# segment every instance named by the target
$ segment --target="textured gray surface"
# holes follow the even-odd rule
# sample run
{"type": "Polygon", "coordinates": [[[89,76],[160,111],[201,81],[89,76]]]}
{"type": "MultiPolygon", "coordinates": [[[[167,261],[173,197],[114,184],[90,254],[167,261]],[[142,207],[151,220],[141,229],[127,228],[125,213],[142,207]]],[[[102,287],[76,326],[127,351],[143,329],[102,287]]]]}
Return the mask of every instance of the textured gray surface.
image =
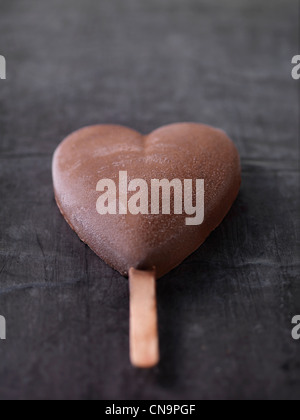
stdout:
{"type": "Polygon", "coordinates": [[[291,79],[291,57],[298,53],[297,0],[204,0],[100,0],[28,1],[0,0],[0,53],[6,57],[8,79],[0,83],[0,312],[7,320],[7,340],[0,342],[0,398],[197,398],[300,398],[300,343],[291,340],[291,317],[300,312],[299,260],[296,245],[299,210],[299,178],[297,157],[298,118],[297,95],[299,84],[291,79]],[[223,127],[235,141],[241,153],[243,168],[243,183],[240,196],[226,220],[199,250],[177,269],[158,282],[158,294],[162,359],[160,366],[150,371],[137,371],[128,362],[128,282],[108,267],[80,242],[61,217],[53,199],[51,175],[51,155],[62,137],[81,126],[97,123],[120,123],[147,133],[158,126],[176,121],[196,121],[223,127]]]}

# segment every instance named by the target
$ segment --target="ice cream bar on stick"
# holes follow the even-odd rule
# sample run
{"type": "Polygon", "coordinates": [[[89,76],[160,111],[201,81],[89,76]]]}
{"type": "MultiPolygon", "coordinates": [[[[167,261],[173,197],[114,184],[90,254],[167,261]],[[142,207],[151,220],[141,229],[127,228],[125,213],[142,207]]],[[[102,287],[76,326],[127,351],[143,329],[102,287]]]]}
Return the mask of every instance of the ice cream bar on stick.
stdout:
{"type": "Polygon", "coordinates": [[[192,123],[180,123],[163,127],[146,136],[126,127],[111,125],[98,125],[84,128],[70,135],[58,146],[53,159],[53,178],[56,201],[63,216],[74,231],[99,257],[125,277],[129,277],[130,293],[130,354],[132,365],[148,369],[159,362],[159,352],[156,301],[156,281],[183,262],[190,254],[197,250],[210,234],[223,220],[238,195],[241,181],[240,159],[236,147],[223,131],[205,125],[192,123]]]}

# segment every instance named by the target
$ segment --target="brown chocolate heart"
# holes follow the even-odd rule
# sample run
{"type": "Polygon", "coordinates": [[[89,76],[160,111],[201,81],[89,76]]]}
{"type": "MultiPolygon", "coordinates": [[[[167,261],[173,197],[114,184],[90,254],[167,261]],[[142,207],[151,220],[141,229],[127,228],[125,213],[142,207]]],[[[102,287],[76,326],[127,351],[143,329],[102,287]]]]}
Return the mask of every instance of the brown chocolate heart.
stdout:
{"type": "MultiPolygon", "coordinates": [[[[222,131],[201,124],[183,123],[163,127],[146,136],[128,128],[110,125],[101,125],[84,128],[72,134],[64,140],[55,152],[53,163],[53,175],[56,201],[63,215],[69,224],[84,242],[103,260],[123,275],[128,275],[129,268],[148,269],[155,267],[159,278],[178,265],[201,245],[212,231],[221,223],[237,196],[241,183],[239,155],[233,143],[222,131]],[[184,180],[194,180],[192,193],[195,203],[196,197],[196,179],[204,180],[205,195],[204,222],[200,225],[186,225],[187,214],[131,214],[110,214],[100,215],[96,208],[97,201],[101,193],[96,190],[99,180],[110,179],[114,181],[117,187],[117,198],[116,207],[119,208],[119,171],[128,171],[128,182],[134,179],[144,179],[150,187],[152,179],[181,180],[184,186],[184,180]]],[[[174,196],[171,202],[171,210],[174,204],[174,196]]],[[[149,210],[151,197],[149,188],[149,210]]],[[[129,192],[128,199],[135,193],[129,192]]],[[[123,208],[126,203],[122,202],[123,208]]]]}

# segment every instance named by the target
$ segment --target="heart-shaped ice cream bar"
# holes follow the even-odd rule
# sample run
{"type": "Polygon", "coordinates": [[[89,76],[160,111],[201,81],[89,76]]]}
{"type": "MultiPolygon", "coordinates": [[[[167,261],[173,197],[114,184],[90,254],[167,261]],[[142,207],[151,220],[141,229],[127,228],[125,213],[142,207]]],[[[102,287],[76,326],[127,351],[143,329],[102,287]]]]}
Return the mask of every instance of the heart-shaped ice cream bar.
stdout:
{"type": "Polygon", "coordinates": [[[64,217],[81,239],[100,257],[112,267],[126,277],[131,270],[133,278],[140,278],[139,273],[143,270],[148,273],[155,267],[157,277],[161,277],[179,264],[199,247],[213,230],[221,223],[237,196],[241,180],[239,155],[234,145],[224,132],[201,124],[183,123],[163,127],[145,136],[131,129],[119,126],[103,125],[84,128],[72,134],[64,140],[55,152],[53,163],[53,174],[55,194],[58,205],[64,217]]]}
{"type": "MultiPolygon", "coordinates": [[[[67,221],[83,241],[103,260],[123,275],[127,275],[130,268],[150,269],[155,265],[158,278],[178,265],[201,245],[207,237],[221,222],[229,210],[238,193],[240,185],[240,165],[238,153],[234,145],[223,132],[201,124],[175,124],[158,129],[148,136],[144,136],[128,128],[117,126],[93,126],[82,129],[72,134],[63,141],[56,151],[53,163],[53,174],[56,199],[60,209],[67,221]],[[116,205],[118,214],[99,215],[96,207],[98,198],[102,194],[96,189],[100,180],[109,179],[115,182],[117,188],[116,199],[120,199],[119,188],[120,172],[127,172],[128,183],[135,179],[144,179],[149,186],[149,207],[151,200],[150,182],[155,179],[181,180],[183,185],[185,180],[204,180],[204,223],[197,225],[186,225],[186,213],[174,214],[171,207],[171,214],[152,214],[149,208],[149,214],[120,214],[116,205]]],[[[196,186],[194,181],[193,190],[194,199],[196,186]]],[[[126,203],[122,202],[122,210],[126,203]]]]}

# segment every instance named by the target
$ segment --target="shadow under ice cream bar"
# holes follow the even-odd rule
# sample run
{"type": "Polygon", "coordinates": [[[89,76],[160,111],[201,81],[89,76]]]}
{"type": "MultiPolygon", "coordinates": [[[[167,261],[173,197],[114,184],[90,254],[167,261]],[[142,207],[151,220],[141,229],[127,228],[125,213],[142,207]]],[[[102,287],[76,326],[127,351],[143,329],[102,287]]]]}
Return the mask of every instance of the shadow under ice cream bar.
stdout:
{"type": "Polygon", "coordinates": [[[201,124],[183,123],[163,127],[146,136],[128,128],[110,125],[101,125],[84,128],[72,134],[64,140],[55,152],[53,163],[53,176],[56,201],[65,219],[82,240],[100,257],[124,276],[129,276],[131,301],[130,316],[130,331],[131,361],[135,366],[148,367],[155,365],[159,360],[156,306],[156,280],[177,266],[200,246],[214,229],[222,222],[237,196],[241,183],[239,155],[234,145],[224,132],[201,124]],[[156,185],[163,180],[171,182],[175,180],[181,181],[164,190],[156,185]],[[193,218],[188,214],[194,208],[193,218]],[[155,191],[153,200],[152,187],[155,191]]]}

